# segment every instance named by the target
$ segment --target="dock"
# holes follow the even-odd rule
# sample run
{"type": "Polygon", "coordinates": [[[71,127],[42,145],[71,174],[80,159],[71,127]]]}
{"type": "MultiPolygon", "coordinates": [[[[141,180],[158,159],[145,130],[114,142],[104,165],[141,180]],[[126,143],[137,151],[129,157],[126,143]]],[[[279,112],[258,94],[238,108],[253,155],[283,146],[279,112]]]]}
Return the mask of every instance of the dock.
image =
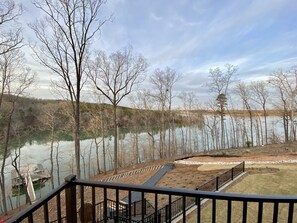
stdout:
{"type": "MultiPolygon", "coordinates": [[[[33,183],[38,182],[43,182],[51,178],[51,176],[48,170],[41,165],[43,164],[32,164],[25,166],[21,166],[19,169],[19,171],[21,175],[25,180],[26,176],[30,175],[31,178],[33,183]]],[[[20,186],[24,186],[26,183],[22,181],[22,180],[14,168],[11,172],[11,176],[12,186],[14,188],[20,186]]]]}

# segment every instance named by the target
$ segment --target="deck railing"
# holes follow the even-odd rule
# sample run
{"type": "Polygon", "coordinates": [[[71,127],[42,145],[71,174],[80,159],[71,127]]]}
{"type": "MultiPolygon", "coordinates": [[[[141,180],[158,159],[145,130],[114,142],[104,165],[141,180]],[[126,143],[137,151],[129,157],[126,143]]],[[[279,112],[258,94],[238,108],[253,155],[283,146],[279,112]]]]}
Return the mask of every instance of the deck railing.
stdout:
{"type": "MultiPolygon", "coordinates": [[[[159,208],[169,203],[180,196],[181,200],[176,207],[169,205],[165,214],[170,217],[175,208],[181,209],[182,222],[187,222],[190,218],[197,222],[207,222],[203,218],[204,215],[209,215],[208,222],[216,222],[220,218],[224,218],[223,222],[246,222],[252,218],[257,219],[251,222],[296,222],[297,216],[297,196],[271,196],[249,195],[214,192],[167,188],[151,187],[140,185],[132,185],[109,182],[102,182],[76,179],[74,175],[65,178],[65,182],[59,187],[40,200],[10,219],[8,222],[86,222],[90,221],[95,222],[107,222],[112,219],[115,222],[164,222],[160,216],[159,208]],[[140,210],[136,216],[134,216],[133,209],[133,202],[131,202],[131,194],[135,191],[141,193],[140,210]],[[187,200],[196,200],[196,210],[189,216],[187,212],[187,200]],[[147,213],[146,207],[148,199],[153,208],[153,213],[147,213]],[[201,204],[200,200],[205,198],[210,200],[210,204],[205,207],[201,204]],[[129,198],[127,204],[120,201],[127,195],[129,198]],[[225,214],[221,215],[222,210],[225,214]],[[147,219],[148,215],[152,217],[147,219]]],[[[165,221],[170,222],[173,220],[169,217],[165,221]]]]}

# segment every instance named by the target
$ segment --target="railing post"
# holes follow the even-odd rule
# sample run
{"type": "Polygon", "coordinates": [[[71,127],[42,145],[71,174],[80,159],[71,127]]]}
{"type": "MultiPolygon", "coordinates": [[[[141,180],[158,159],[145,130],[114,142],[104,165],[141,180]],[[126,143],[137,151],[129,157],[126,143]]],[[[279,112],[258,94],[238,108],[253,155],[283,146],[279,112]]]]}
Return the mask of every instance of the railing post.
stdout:
{"type": "Polygon", "coordinates": [[[234,176],[234,168],[232,168],[231,171],[231,179],[233,182],[234,176]]]}
{"type": "Polygon", "coordinates": [[[245,172],[245,161],[243,161],[243,172],[245,172]]]}
{"type": "Polygon", "coordinates": [[[168,218],[168,206],[166,204],[165,209],[165,222],[167,222],[168,218]]]}
{"type": "Polygon", "coordinates": [[[219,177],[217,175],[216,180],[216,191],[220,190],[219,189],[219,177]]]}
{"type": "Polygon", "coordinates": [[[67,223],[77,222],[77,218],[76,201],[76,187],[73,183],[74,180],[76,180],[76,175],[69,175],[63,180],[68,183],[68,187],[65,189],[66,199],[66,217],[67,223]]]}
{"type": "Polygon", "coordinates": [[[158,213],[158,218],[157,222],[161,223],[159,222],[161,222],[161,213],[158,213]]]}
{"type": "Polygon", "coordinates": [[[145,203],[144,204],[144,212],[145,210],[144,215],[148,214],[147,213],[147,203],[146,199],[144,199],[145,203]]]}

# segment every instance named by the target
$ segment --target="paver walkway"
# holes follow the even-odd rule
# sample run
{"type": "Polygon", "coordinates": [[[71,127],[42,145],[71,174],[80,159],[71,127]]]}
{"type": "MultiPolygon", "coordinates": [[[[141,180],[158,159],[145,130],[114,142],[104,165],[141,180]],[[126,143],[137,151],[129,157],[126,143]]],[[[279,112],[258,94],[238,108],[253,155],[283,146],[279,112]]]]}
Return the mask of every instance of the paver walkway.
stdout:
{"type": "MultiPolygon", "coordinates": [[[[156,174],[155,174],[142,185],[149,186],[155,186],[158,182],[166,173],[174,168],[174,164],[167,164],[160,168],[156,174]]],[[[131,201],[132,203],[141,200],[141,192],[132,192],[131,195],[131,201]]],[[[127,203],[128,203],[129,198],[128,196],[121,200],[127,203]]]]}

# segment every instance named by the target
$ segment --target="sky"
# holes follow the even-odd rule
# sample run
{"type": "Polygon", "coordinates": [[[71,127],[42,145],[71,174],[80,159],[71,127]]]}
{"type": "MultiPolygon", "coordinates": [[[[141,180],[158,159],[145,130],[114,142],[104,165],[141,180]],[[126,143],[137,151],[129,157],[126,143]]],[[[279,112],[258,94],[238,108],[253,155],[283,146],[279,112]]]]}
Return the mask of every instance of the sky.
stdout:
{"type": "MultiPolygon", "coordinates": [[[[210,68],[222,67],[227,63],[238,66],[237,79],[245,81],[265,79],[275,70],[281,68],[285,70],[297,64],[297,25],[297,0],[226,0],[222,1],[206,0],[124,0],[109,0],[103,9],[105,15],[113,14],[113,21],[105,24],[100,33],[100,37],[96,43],[97,47],[110,53],[124,48],[131,44],[134,51],[141,54],[147,58],[150,65],[149,74],[157,68],[163,69],[169,67],[175,70],[184,77],[174,85],[175,92],[196,92],[197,96],[205,99],[209,97],[209,92],[206,86],[210,68]]],[[[49,90],[50,75],[35,62],[29,60],[33,70],[37,71],[39,84],[32,93],[32,97],[43,98],[53,98],[49,90]]],[[[39,12],[35,9],[30,0],[20,0],[26,10],[23,15],[22,22],[27,23],[40,16],[39,12]]],[[[32,40],[33,36],[29,28],[24,28],[25,36],[32,40]]]]}

